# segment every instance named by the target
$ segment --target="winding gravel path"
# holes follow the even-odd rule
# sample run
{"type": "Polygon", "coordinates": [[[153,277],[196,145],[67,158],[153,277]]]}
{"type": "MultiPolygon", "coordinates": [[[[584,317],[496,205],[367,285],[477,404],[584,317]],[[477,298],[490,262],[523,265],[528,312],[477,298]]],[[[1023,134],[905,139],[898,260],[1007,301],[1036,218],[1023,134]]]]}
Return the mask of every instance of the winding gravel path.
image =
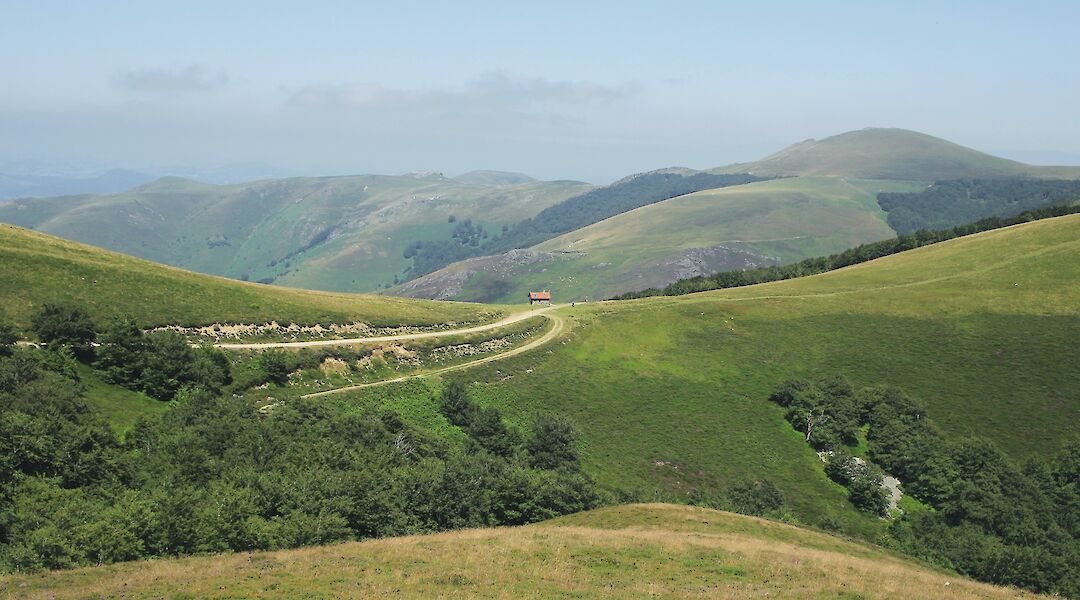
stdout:
{"type": "Polygon", "coordinates": [[[465,328],[386,336],[372,337],[285,342],[245,343],[220,343],[213,345],[218,348],[235,350],[252,349],[296,348],[390,342],[434,338],[482,332],[512,324],[539,315],[554,318],[546,313],[561,305],[552,304],[540,308],[536,308],[511,315],[497,322],[465,328]]]}
{"type": "MultiPolygon", "coordinates": [[[[565,321],[562,316],[548,313],[553,306],[525,313],[526,318],[539,314],[553,322],[553,327],[542,336],[528,343],[505,352],[480,358],[475,360],[430,371],[426,371],[381,381],[354,385],[303,395],[302,398],[312,398],[347,392],[365,388],[379,386],[468,368],[518,355],[536,348],[558,337],[564,329],[565,321]]],[[[416,339],[416,337],[436,337],[429,334],[414,334],[409,336],[392,336],[384,339],[388,341],[407,339],[416,339]]],[[[456,330],[451,333],[461,333],[471,331],[482,331],[498,325],[515,322],[521,318],[504,322],[490,326],[485,326],[468,330],[456,330]]],[[[371,341],[377,338],[366,338],[358,341],[371,341]]]]}

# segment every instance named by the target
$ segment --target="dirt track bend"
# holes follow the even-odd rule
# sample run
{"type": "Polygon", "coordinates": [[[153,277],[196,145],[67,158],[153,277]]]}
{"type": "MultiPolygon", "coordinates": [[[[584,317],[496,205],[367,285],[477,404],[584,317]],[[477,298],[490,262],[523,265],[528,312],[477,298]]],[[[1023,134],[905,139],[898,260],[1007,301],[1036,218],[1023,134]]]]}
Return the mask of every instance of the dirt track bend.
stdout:
{"type": "MultiPolygon", "coordinates": [[[[311,398],[346,392],[354,390],[404,381],[415,378],[430,376],[467,368],[515,356],[536,348],[558,337],[564,329],[565,321],[562,316],[551,314],[545,314],[549,308],[527,313],[527,317],[541,314],[553,322],[552,328],[542,336],[530,342],[502,353],[483,357],[476,360],[429,371],[421,372],[381,381],[347,386],[303,395],[302,398],[311,398]]],[[[388,337],[386,340],[409,339],[415,339],[415,337],[388,337]]],[[[457,334],[469,330],[456,330],[457,334]]],[[[483,327],[475,330],[482,330],[488,327],[483,327]]],[[[375,338],[369,338],[361,341],[367,341],[375,338]]],[[[506,325],[505,321],[500,324],[506,325]]]]}
{"type": "Polygon", "coordinates": [[[515,323],[535,316],[542,315],[553,318],[545,313],[560,306],[555,304],[513,314],[497,322],[465,328],[386,336],[342,339],[331,339],[291,342],[239,343],[220,343],[213,345],[218,348],[235,350],[252,349],[294,348],[391,342],[442,337],[482,332],[515,323]]]}

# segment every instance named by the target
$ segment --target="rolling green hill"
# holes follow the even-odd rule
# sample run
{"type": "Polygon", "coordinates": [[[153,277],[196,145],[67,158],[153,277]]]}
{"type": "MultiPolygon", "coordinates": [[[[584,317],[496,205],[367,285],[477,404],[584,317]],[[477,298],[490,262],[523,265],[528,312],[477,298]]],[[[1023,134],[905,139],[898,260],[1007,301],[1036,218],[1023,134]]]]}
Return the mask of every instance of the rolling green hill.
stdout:
{"type": "Polygon", "coordinates": [[[146,326],[166,324],[210,324],[224,322],[262,323],[276,320],[280,322],[317,323],[361,321],[372,324],[406,324],[425,325],[490,318],[502,309],[463,304],[423,302],[379,296],[306,291],[241,282],[181,270],[8,225],[0,225],[0,316],[25,328],[33,311],[45,303],[72,303],[85,307],[93,316],[101,318],[120,313],[130,314],[146,326]]]}
{"type": "Polygon", "coordinates": [[[423,598],[454,596],[512,598],[711,598],[715,597],[912,598],[955,599],[1036,597],[1025,592],[976,583],[861,544],[770,521],[706,509],[658,504],[647,504],[597,510],[520,528],[485,529],[343,544],[297,550],[140,562],[37,575],[0,578],[0,594],[11,597],[56,599],[94,597],[154,598],[167,597],[229,598],[362,597],[392,594],[398,597],[423,598]]]}
{"type": "Polygon", "coordinates": [[[448,239],[454,226],[449,217],[470,218],[490,232],[533,215],[549,205],[592,188],[580,182],[524,182],[497,186],[457,181],[434,173],[405,176],[364,176],[280,179],[232,185],[212,185],[179,178],[164,178],[123,193],[100,196],[81,196],[17,200],[0,207],[0,221],[195,271],[289,286],[342,291],[370,291],[393,283],[409,263],[402,255],[405,247],[417,240],[448,239]]]}
{"type": "MultiPolygon", "coordinates": [[[[571,340],[553,353],[528,355],[468,373],[477,397],[525,423],[533,410],[550,410],[570,416],[582,429],[587,470],[606,486],[634,489],[644,498],[685,497],[694,490],[713,490],[747,478],[769,478],[779,486],[796,515],[810,523],[838,522],[846,529],[865,532],[877,526],[848,512],[838,488],[823,476],[818,458],[767,399],[773,388],[789,377],[843,374],[859,386],[896,385],[928,403],[930,416],[952,436],[985,436],[1015,458],[1055,453],[1074,432],[1080,413],[1080,361],[1073,349],[1080,330],[1080,218],[1074,214],[961,238],[813,277],[672,298],[581,304],[561,311],[574,324],[571,340]]],[[[391,388],[361,393],[393,401],[407,391],[391,388]]]]}
{"type": "MultiPolygon", "coordinates": [[[[569,322],[569,333],[547,347],[448,376],[463,381],[482,415],[494,408],[518,431],[530,434],[538,412],[567,416],[578,430],[581,466],[613,499],[703,501],[726,498],[748,482],[769,482],[782,497],[784,519],[879,541],[890,522],[854,509],[844,488],[827,478],[818,456],[767,396],[790,377],[846,376],[857,386],[897,385],[927,404],[927,413],[951,440],[973,435],[993,442],[1014,460],[1055,455],[1073,435],[1080,412],[1080,363],[1073,352],[1080,323],[1080,214],[1027,223],[956,239],[812,277],[685,296],[584,304],[554,310],[569,322]]],[[[500,538],[502,530],[387,540],[285,553],[214,558],[221,571],[199,558],[4,578],[0,590],[24,595],[109,595],[121,588],[134,597],[159,595],[170,586],[236,596],[274,579],[251,593],[293,595],[297,586],[322,585],[328,595],[360,582],[366,592],[392,588],[423,596],[436,586],[450,594],[513,585],[520,596],[561,588],[587,596],[600,581],[625,586],[620,595],[666,590],[654,587],[660,577],[677,593],[712,594],[715,580],[745,591],[830,595],[842,589],[869,596],[962,594],[968,583],[863,546],[777,524],[696,509],[634,506],[567,517],[549,524],[511,530],[527,537],[500,538]],[[462,556],[470,566],[469,551],[508,559],[498,578],[429,556],[462,556]],[[417,564],[413,543],[430,558],[417,564]],[[546,576],[542,566],[556,565],[558,576],[546,576]]],[[[379,414],[391,425],[426,424],[459,441],[461,437],[434,393],[443,385],[432,378],[371,387],[287,406],[313,418],[320,407],[346,418],[379,414]]],[[[85,260],[115,261],[115,255],[56,240],[54,254],[89,253],[85,260]]],[[[135,279],[128,288],[161,302],[154,289],[170,289],[159,279],[135,279]]],[[[14,283],[56,294],[77,281],[69,276],[64,286],[27,278],[14,283]]],[[[231,410],[253,412],[245,397],[230,396],[231,410]]],[[[49,237],[12,229],[38,247],[49,237]]],[[[911,499],[901,507],[915,515],[927,509],[911,499]]],[[[273,430],[272,422],[251,418],[248,426],[273,430]]],[[[104,390],[93,403],[109,405],[112,391],[104,390]]],[[[18,262],[40,272],[56,264],[18,262]]],[[[283,425],[307,422],[282,413],[283,425]]],[[[976,587],[971,594],[992,595],[992,588],[976,587]]],[[[170,407],[164,417],[185,418],[170,407]]]]}
{"type": "Polygon", "coordinates": [[[818,176],[931,181],[966,178],[1023,177],[1080,178],[1080,167],[1052,167],[1034,166],[993,156],[928,135],[903,129],[868,128],[817,140],[812,139],[797,143],[761,160],[718,168],[715,172],[735,173],[748,172],[764,176],[818,176]]]}
{"type": "Polygon", "coordinates": [[[421,298],[448,298],[498,302],[514,301],[530,290],[549,289],[562,301],[604,298],[621,293],[670,283],[676,279],[718,271],[770,265],[835,252],[862,243],[893,236],[875,197],[881,191],[916,191],[926,186],[915,182],[854,180],[803,177],[783,179],[697,192],[632,210],[544,242],[527,250],[463,261],[393,289],[392,293],[421,298]]]}
{"type": "MultiPolygon", "coordinates": [[[[1002,191],[1016,189],[1008,178],[1080,178],[1080,167],[1051,167],[1033,166],[988,155],[929,135],[900,129],[866,129],[799,143],[759,161],[713,169],[711,173],[741,173],[787,179],[694,193],[626,212],[519,250],[461,261],[392,289],[390,293],[408,297],[510,302],[530,290],[548,289],[564,300],[610,297],[625,292],[667,285],[681,278],[790,262],[843,250],[856,244],[885,239],[894,235],[894,229],[877,203],[878,192],[897,197],[923,192],[932,182],[962,178],[991,178],[1002,191]]],[[[966,202],[973,206],[930,205],[920,217],[927,223],[957,223],[999,214],[980,199],[966,202]]],[[[1047,203],[1027,198],[1004,198],[1002,203],[1021,207],[1010,214],[1047,203]]],[[[902,227],[906,232],[912,219],[892,218],[902,227]]]]}

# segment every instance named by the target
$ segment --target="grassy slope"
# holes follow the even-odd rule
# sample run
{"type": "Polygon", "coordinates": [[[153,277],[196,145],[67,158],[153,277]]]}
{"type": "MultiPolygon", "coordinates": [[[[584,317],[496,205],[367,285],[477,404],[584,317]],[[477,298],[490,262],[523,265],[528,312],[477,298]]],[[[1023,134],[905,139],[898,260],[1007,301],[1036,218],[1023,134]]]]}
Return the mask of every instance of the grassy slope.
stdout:
{"type": "Polygon", "coordinates": [[[511,224],[592,186],[576,182],[531,182],[501,187],[468,184],[434,175],[425,177],[362,176],[284,179],[218,186],[176,178],[165,178],[125,193],[98,196],[83,196],[22,200],[0,207],[0,220],[167,264],[237,278],[245,275],[253,281],[274,276],[286,285],[336,290],[371,290],[392,281],[408,264],[401,254],[412,241],[448,237],[453,225],[446,223],[449,214],[482,222],[494,234],[502,224],[511,224]],[[320,233],[334,228],[329,240],[304,250],[320,233]]]}
{"type": "Polygon", "coordinates": [[[345,544],[297,550],[131,563],[30,576],[0,578],[0,595],[25,598],[123,597],[128,598],[221,598],[372,597],[391,594],[397,597],[574,598],[710,598],[714,597],[909,598],[1002,598],[1035,597],[1024,592],[975,583],[863,545],[782,524],[729,513],[679,506],[652,504],[605,509],[520,528],[484,529],[345,544]]]}
{"type": "Polygon", "coordinates": [[[750,173],[798,178],[689,195],[626,213],[538,245],[535,249],[550,251],[571,249],[589,252],[588,256],[557,255],[557,261],[511,266],[493,260],[456,263],[417,283],[432,282],[430,286],[410,284],[400,292],[417,297],[446,297],[508,302],[531,289],[554,289],[565,300],[607,297],[626,291],[663,286],[680,277],[748,266],[737,262],[706,262],[695,272],[675,263],[690,248],[705,248],[731,240],[783,239],[775,243],[739,244],[738,248],[790,261],[835,252],[863,242],[886,238],[893,234],[876,203],[877,191],[914,191],[919,188],[906,182],[979,177],[1025,177],[1080,178],[1080,167],[1050,167],[1034,166],[992,156],[931,136],[907,130],[871,128],[798,143],[761,160],[714,169],[717,173],[750,173]],[[479,271],[470,277],[459,293],[448,296],[439,289],[461,271],[479,271]]]}
{"type": "MultiPolygon", "coordinates": [[[[910,191],[921,189],[922,184],[906,182],[846,180],[831,178],[798,178],[772,181],[694,193],[630,211],[539,244],[534,250],[553,252],[578,250],[586,255],[566,255],[551,263],[523,265],[505,273],[479,272],[465,286],[459,298],[483,298],[488,301],[509,302],[523,296],[530,289],[551,289],[560,300],[607,297],[621,292],[665,285],[678,278],[674,263],[689,249],[723,245],[788,262],[834,252],[868,241],[875,241],[893,236],[875,199],[879,191],[910,191]],[[498,296],[484,296],[483,288],[492,278],[509,281],[498,296]]],[[[447,268],[444,272],[462,268],[461,263],[447,268]]],[[[731,268],[716,264],[715,271],[731,268]]]]}
{"type": "Polygon", "coordinates": [[[640,264],[659,261],[689,248],[705,247],[721,243],[734,243],[740,248],[790,261],[888,237],[894,234],[883,221],[883,214],[876,202],[876,194],[882,191],[921,189],[922,183],[809,178],[796,178],[704,191],[637,209],[539,244],[537,250],[574,250],[588,253],[590,262],[632,261],[640,264]]]}
{"type": "Polygon", "coordinates": [[[1019,176],[1080,178],[1080,167],[1050,167],[1034,166],[986,154],[925,134],[901,129],[870,128],[845,133],[820,140],[809,140],[795,144],[759,161],[718,168],[715,172],[750,172],[760,175],[795,176],[828,176],[882,179],[917,180],[937,180],[980,177],[1014,177],[1019,176]]]}
{"type": "Polygon", "coordinates": [[[127,431],[142,417],[152,417],[168,409],[168,403],[154,399],[142,393],[107,383],[101,379],[100,375],[87,365],[79,364],[79,380],[84,387],[87,402],[101,411],[102,416],[121,434],[127,431]]]}
{"type": "Polygon", "coordinates": [[[502,309],[456,303],[427,302],[378,296],[315,292],[245,283],[192,273],[7,225],[0,225],[0,315],[25,328],[33,311],[43,303],[74,303],[85,307],[97,318],[118,313],[129,313],[146,326],[162,324],[208,324],[218,322],[348,322],[357,320],[375,324],[433,324],[482,318],[502,309]]]}
{"type": "MultiPolygon", "coordinates": [[[[709,491],[746,479],[767,477],[781,488],[798,519],[813,523],[835,520],[846,529],[872,535],[876,523],[852,512],[840,489],[824,478],[819,460],[766,397],[786,378],[843,373],[859,385],[897,384],[928,403],[931,416],[952,435],[977,434],[993,440],[1014,457],[1055,452],[1065,438],[1076,435],[1075,422],[1080,416],[1080,357],[1076,352],[1080,323],[1080,215],[1037,222],[963,238],[814,277],[683,297],[582,305],[565,310],[575,328],[565,345],[467,373],[481,402],[498,406],[523,427],[535,411],[553,411],[569,415],[582,431],[586,469],[604,485],[635,490],[645,499],[684,495],[695,487],[709,491]]],[[[364,394],[386,394],[393,405],[392,390],[364,394]]]]}
{"type": "Polygon", "coordinates": [[[329,290],[371,290],[391,283],[410,263],[403,256],[406,247],[415,241],[449,239],[455,224],[447,222],[452,213],[459,221],[468,217],[481,224],[493,235],[497,235],[502,225],[511,225],[555,203],[588,190],[591,186],[577,182],[528,182],[510,186],[487,187],[471,186],[447,180],[416,193],[414,198],[398,200],[383,209],[365,217],[363,227],[293,259],[303,265],[275,282],[285,285],[329,290]]]}

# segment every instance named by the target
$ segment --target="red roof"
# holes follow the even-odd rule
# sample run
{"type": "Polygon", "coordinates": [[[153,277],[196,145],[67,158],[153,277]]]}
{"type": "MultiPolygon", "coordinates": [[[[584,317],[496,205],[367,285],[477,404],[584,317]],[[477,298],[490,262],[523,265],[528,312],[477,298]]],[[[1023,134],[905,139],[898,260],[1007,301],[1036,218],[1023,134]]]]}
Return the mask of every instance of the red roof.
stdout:
{"type": "Polygon", "coordinates": [[[528,296],[530,300],[551,300],[551,293],[547,291],[541,292],[529,292],[528,296]]]}

